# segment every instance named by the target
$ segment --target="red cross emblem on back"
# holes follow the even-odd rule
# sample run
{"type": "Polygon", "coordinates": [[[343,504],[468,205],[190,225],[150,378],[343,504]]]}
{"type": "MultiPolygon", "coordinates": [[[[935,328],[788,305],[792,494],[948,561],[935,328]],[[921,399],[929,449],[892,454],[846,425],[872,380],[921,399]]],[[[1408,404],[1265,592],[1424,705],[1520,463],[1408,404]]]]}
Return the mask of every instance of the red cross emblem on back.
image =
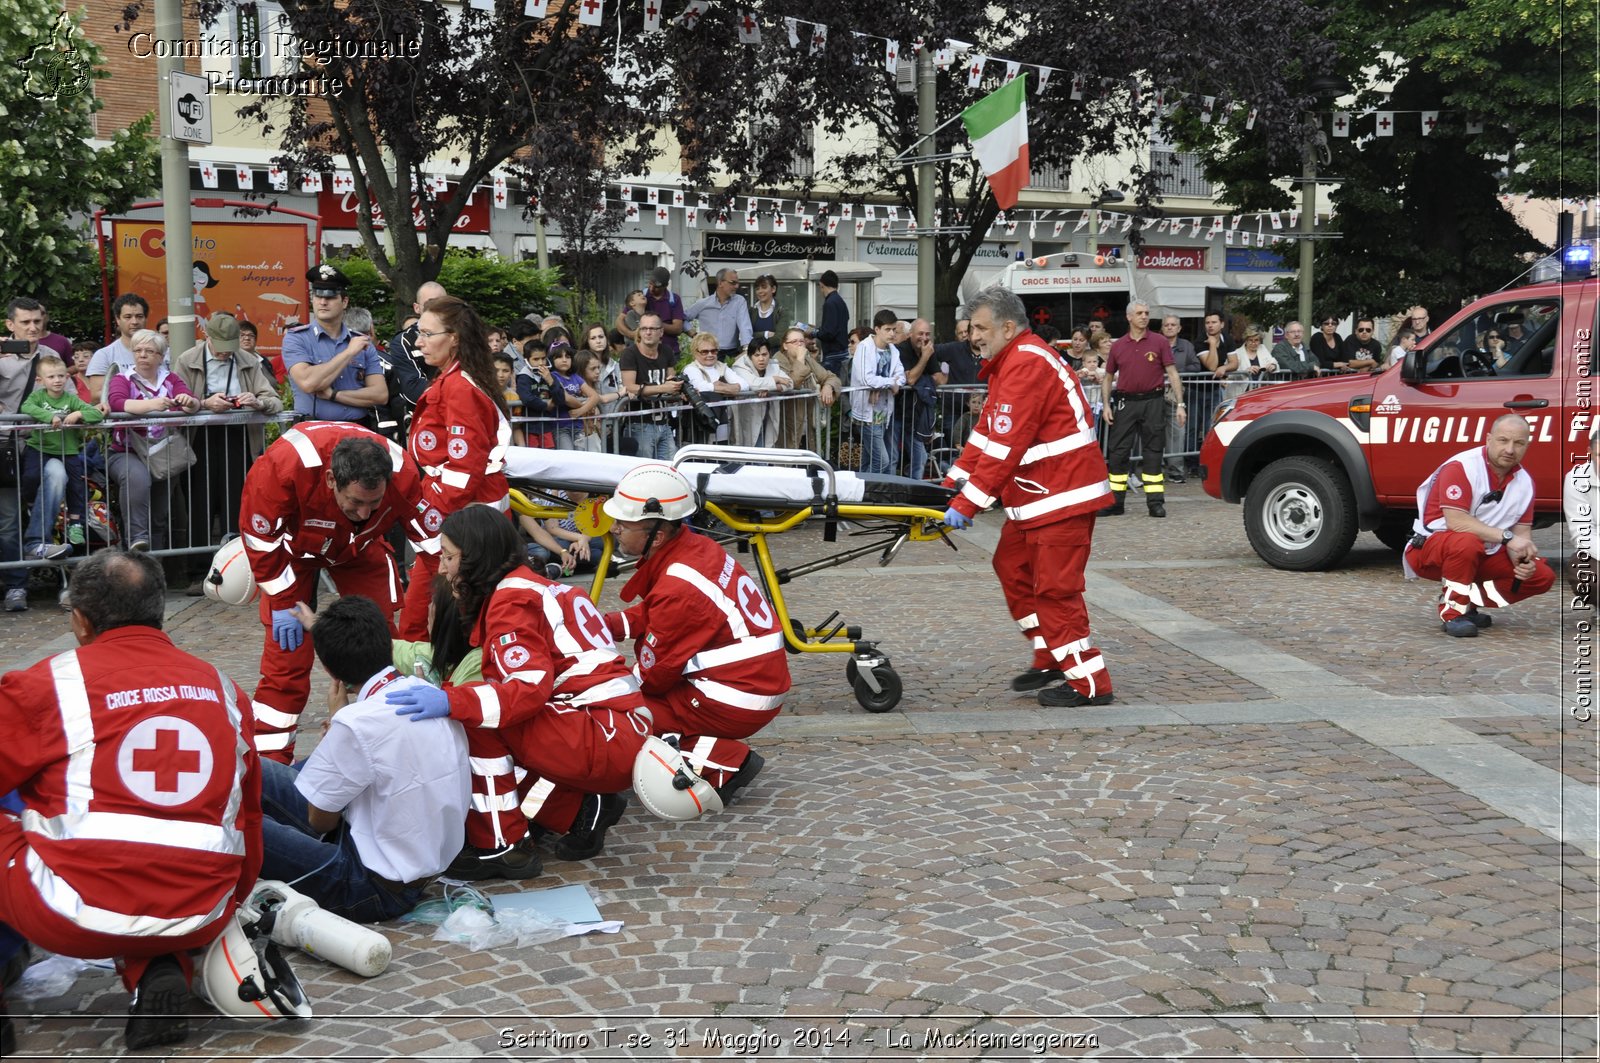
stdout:
{"type": "MultiPolygon", "coordinates": [[[[215,764],[212,747],[204,732],[192,719],[177,715],[159,715],[142,720],[128,730],[116,750],[117,772],[129,795],[146,803],[164,807],[174,807],[194,800],[211,783],[215,764]]],[[[188,702],[189,706],[202,712],[211,707],[188,702]]]]}
{"type": "Polygon", "coordinates": [[[174,793],[178,791],[178,780],[182,775],[198,771],[200,766],[200,755],[197,751],[181,749],[179,732],[170,728],[156,731],[156,744],[154,748],[135,750],[133,757],[134,770],[153,774],[155,788],[160,792],[174,793]]]}

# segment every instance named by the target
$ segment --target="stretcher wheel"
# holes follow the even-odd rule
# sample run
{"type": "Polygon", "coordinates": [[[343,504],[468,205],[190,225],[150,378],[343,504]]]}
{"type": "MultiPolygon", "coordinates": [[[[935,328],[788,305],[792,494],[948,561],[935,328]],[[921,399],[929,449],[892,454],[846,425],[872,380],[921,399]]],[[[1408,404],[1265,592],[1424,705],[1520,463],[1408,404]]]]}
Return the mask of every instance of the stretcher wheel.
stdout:
{"type": "Polygon", "coordinates": [[[853,656],[847,659],[846,669],[846,675],[847,683],[854,687],[857,682],[859,670],[856,660],[853,656]]]}
{"type": "Polygon", "coordinates": [[[892,710],[901,700],[902,686],[899,676],[890,668],[881,666],[873,670],[873,676],[881,689],[875,692],[858,669],[852,684],[856,699],[861,706],[869,712],[880,713],[892,710]]]}

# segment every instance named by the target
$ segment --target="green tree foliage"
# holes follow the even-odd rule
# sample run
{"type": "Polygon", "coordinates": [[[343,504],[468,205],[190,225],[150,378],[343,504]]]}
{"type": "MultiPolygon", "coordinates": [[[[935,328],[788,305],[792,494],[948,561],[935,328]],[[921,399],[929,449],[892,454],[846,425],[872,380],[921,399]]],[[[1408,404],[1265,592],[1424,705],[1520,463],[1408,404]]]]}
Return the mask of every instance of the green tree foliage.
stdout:
{"type": "MultiPolygon", "coordinates": [[[[505,325],[530,313],[547,314],[558,304],[558,270],[540,270],[531,262],[511,262],[465,249],[450,249],[444,253],[436,279],[452,294],[470,302],[489,325],[505,325]]],[[[346,258],[334,262],[350,279],[350,305],[365,307],[374,314],[374,326],[379,336],[385,338],[399,330],[394,292],[375,264],[358,250],[346,258]]]]}
{"type": "MultiPolygon", "coordinates": [[[[100,287],[88,216],[96,207],[119,211],[155,186],[156,156],[149,117],[114,135],[107,147],[97,150],[87,142],[94,134],[91,117],[102,105],[92,90],[93,80],[107,76],[97,69],[100,53],[80,29],[74,17],[53,0],[0,0],[0,108],[0,299],[27,294],[55,308],[100,287]]],[[[64,324],[60,312],[53,315],[57,324],[64,324]]],[[[73,324],[87,331],[88,321],[73,324]]]]}

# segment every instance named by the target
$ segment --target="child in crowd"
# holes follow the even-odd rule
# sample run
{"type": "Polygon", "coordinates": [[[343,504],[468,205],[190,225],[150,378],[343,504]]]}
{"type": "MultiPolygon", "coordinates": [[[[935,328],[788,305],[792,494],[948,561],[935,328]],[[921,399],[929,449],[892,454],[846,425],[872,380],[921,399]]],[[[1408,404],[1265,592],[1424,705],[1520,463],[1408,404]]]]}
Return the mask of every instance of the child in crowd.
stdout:
{"type": "Polygon", "coordinates": [[[578,441],[577,449],[602,454],[606,449],[604,435],[607,426],[602,420],[602,414],[609,406],[613,409],[620,397],[620,389],[606,392],[602,375],[606,364],[598,355],[586,350],[578,353],[573,363],[574,371],[594,393],[597,401],[596,410],[582,420],[582,433],[578,441]]]}
{"type": "Polygon", "coordinates": [[[583,431],[582,419],[592,412],[598,404],[598,395],[574,369],[574,350],[569,340],[557,339],[549,348],[550,368],[555,386],[553,392],[556,409],[555,433],[557,449],[578,450],[578,441],[583,431]]]}
{"type": "Polygon", "coordinates": [[[1408,327],[1403,327],[1396,333],[1392,350],[1386,366],[1391,366],[1399,364],[1404,360],[1406,354],[1415,349],[1417,340],[1416,332],[1408,327]]]}
{"type": "MultiPolygon", "coordinates": [[[[604,537],[592,537],[579,530],[575,515],[541,521],[526,515],[518,515],[518,525],[532,541],[526,547],[530,567],[537,571],[543,571],[549,579],[556,580],[577,573],[591,572],[597,567],[604,545],[604,537]]],[[[575,513],[585,508],[591,508],[590,526],[599,519],[598,504],[602,499],[591,500],[587,493],[555,491],[550,496],[572,503],[575,513]]]]}
{"type": "Polygon", "coordinates": [[[548,353],[543,340],[536,334],[525,338],[523,344],[524,358],[528,367],[527,378],[519,378],[519,391],[524,401],[524,413],[535,419],[528,422],[526,437],[528,446],[555,449],[554,421],[545,419],[553,410],[552,397],[557,387],[550,370],[548,353]]]}
{"type": "Polygon", "coordinates": [[[71,426],[98,423],[105,417],[99,409],[67,390],[70,373],[63,359],[46,353],[38,358],[36,388],[22,403],[21,412],[51,427],[52,431],[32,432],[23,449],[24,478],[38,477],[40,485],[24,540],[24,557],[34,560],[53,559],[85,544],[84,516],[87,505],[85,469],[81,453],[83,432],[71,426]],[[66,546],[57,548],[48,544],[64,497],[67,503],[66,546]]]}
{"type": "Polygon", "coordinates": [[[741,354],[731,367],[732,373],[744,383],[747,391],[761,396],[768,401],[742,403],[734,408],[734,442],[743,446],[769,447],[777,444],[780,426],[785,411],[781,402],[772,398],[773,393],[788,391],[793,387],[793,380],[772,360],[771,339],[761,338],[752,342],[747,353],[741,354]]]}
{"type": "Polygon", "coordinates": [[[95,342],[88,340],[79,340],[73,343],[72,363],[68,367],[71,381],[79,398],[86,402],[92,402],[93,398],[85,377],[86,369],[96,350],[95,342]]]}
{"type": "Polygon", "coordinates": [[[614,329],[631,341],[637,340],[639,319],[646,309],[646,297],[643,290],[633,290],[626,298],[624,308],[618,313],[614,322],[614,329]]]}
{"type": "MultiPolygon", "coordinates": [[[[514,358],[507,352],[501,351],[493,355],[495,365],[497,382],[502,391],[510,416],[514,419],[520,416],[522,404],[521,398],[514,384],[514,358]]],[[[513,421],[512,434],[512,444],[516,446],[526,446],[526,438],[521,426],[513,421]]]]}

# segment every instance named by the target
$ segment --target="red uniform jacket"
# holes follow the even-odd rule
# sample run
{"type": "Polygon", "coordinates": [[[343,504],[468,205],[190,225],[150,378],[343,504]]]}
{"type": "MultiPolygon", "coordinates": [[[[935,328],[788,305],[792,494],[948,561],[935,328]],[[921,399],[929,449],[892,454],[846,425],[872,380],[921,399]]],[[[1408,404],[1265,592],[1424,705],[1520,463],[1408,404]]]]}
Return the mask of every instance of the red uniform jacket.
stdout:
{"type": "Polygon", "coordinates": [[[110,630],[89,644],[0,678],[0,792],[19,789],[29,875],[44,907],[83,930],[138,939],[187,936],[226,919],[255,882],[262,862],[260,771],[244,691],[209,664],[180,650],[157,628],[133,626],[110,630]]]}
{"type": "MultiPolygon", "coordinates": [[[[504,510],[509,490],[503,470],[503,454],[511,439],[510,425],[494,403],[456,363],[434,380],[418,400],[409,428],[408,449],[424,476],[424,499],[441,513],[448,514],[475,503],[488,503],[504,510]]],[[[439,552],[436,530],[419,545],[427,553],[439,552]]]]}
{"type": "Polygon", "coordinates": [[[361,426],[342,422],[306,422],[283,433],[250,468],[243,487],[240,514],[241,530],[254,577],[271,609],[291,608],[296,566],[307,564],[330,567],[352,560],[372,544],[382,549],[385,535],[396,522],[404,521],[408,540],[415,544],[436,535],[444,517],[423,500],[422,482],[414,466],[398,446],[361,426]],[[393,459],[393,472],[383,502],[367,521],[357,527],[337,506],[326,476],[331,453],[340,441],[353,436],[369,438],[388,449],[393,459]]]}
{"type": "Polygon", "coordinates": [[[738,709],[769,711],[779,708],[791,684],[786,652],[775,610],[747,572],[712,539],[684,527],[674,538],[654,548],[622,590],[624,602],[643,597],[638,606],[606,616],[613,635],[634,638],[638,674],[645,694],[661,694],[687,681],[707,701],[738,709]]]}
{"type": "Polygon", "coordinates": [[[481,649],[483,682],[448,688],[450,716],[468,726],[499,728],[523,722],[550,705],[557,709],[596,708],[635,711],[643,707],[638,684],[593,602],[578,589],[544,579],[521,565],[503,577],[481,609],[470,640],[481,649]]]}
{"type": "Polygon", "coordinates": [[[1090,408],[1077,377],[1048,346],[1026,329],[982,366],[979,376],[990,384],[985,405],[957,463],[949,470],[946,485],[967,480],[950,506],[970,517],[1000,501],[1008,518],[1022,528],[1044,525],[1104,508],[1110,495],[1106,464],[1099,448],[1090,408]]]}

